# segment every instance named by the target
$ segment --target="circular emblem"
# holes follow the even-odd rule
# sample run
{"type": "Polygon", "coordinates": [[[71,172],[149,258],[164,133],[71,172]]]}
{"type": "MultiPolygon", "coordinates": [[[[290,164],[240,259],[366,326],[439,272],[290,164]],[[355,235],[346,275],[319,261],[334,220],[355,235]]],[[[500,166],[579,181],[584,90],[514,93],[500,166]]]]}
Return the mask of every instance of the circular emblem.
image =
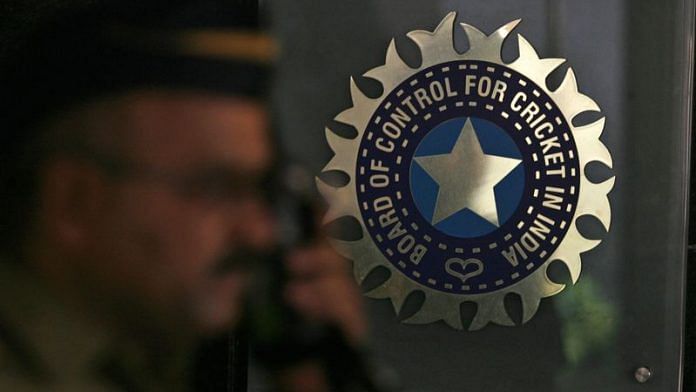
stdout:
{"type": "Polygon", "coordinates": [[[356,127],[358,138],[345,140],[327,129],[327,139],[336,155],[324,170],[340,170],[351,176],[347,186],[334,188],[318,180],[319,189],[329,202],[328,221],[345,215],[357,218],[363,230],[362,240],[333,242],[339,251],[354,261],[354,273],[360,283],[374,267],[383,266],[392,271],[389,279],[367,295],[373,298],[390,298],[397,312],[410,292],[421,291],[426,295],[423,305],[406,323],[430,323],[441,319],[454,328],[463,329],[460,312],[461,302],[476,302],[477,313],[468,329],[479,329],[491,322],[503,325],[514,325],[502,302],[507,294],[516,293],[522,297],[524,323],[534,315],[542,298],[557,294],[564,286],[551,281],[545,273],[551,261],[560,259],[567,265],[574,283],[578,279],[581,265],[580,254],[596,246],[598,241],[586,239],[576,229],[576,219],[584,214],[596,216],[608,231],[610,224],[609,194],[615,179],[593,184],[583,175],[586,164],[598,160],[611,168],[611,155],[599,139],[605,119],[581,126],[573,125],[573,118],[584,111],[600,111],[595,102],[578,91],[573,71],[569,69],[558,90],[547,89],[545,78],[564,61],[559,59],[540,59],[529,43],[519,36],[519,58],[507,64],[499,57],[503,42],[519,21],[510,22],[489,36],[464,23],[471,47],[466,53],[456,53],[452,42],[455,13],[450,13],[433,32],[413,31],[408,35],[421,49],[423,62],[416,70],[403,63],[392,40],[384,65],[365,74],[383,83],[385,93],[378,99],[367,98],[352,82],[353,107],[337,115],[336,120],[356,127]]]}

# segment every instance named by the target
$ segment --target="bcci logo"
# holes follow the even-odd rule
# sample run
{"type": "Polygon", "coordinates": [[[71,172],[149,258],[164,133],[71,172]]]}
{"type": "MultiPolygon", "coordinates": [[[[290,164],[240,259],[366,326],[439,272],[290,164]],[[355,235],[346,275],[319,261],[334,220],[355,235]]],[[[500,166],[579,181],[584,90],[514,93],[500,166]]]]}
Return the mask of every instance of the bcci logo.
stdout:
{"type": "Polygon", "coordinates": [[[610,206],[607,198],[615,179],[593,184],[583,175],[586,164],[597,160],[611,167],[611,156],[599,139],[605,120],[577,127],[570,121],[582,111],[600,111],[594,101],[579,92],[571,69],[558,89],[551,91],[546,87],[545,77],[564,61],[559,59],[540,59],[529,43],[519,36],[520,58],[506,65],[500,57],[502,43],[519,21],[509,23],[489,36],[463,23],[471,48],[463,55],[454,51],[452,39],[455,13],[449,14],[433,32],[415,31],[408,34],[422,50],[422,67],[413,70],[401,60],[392,41],[387,53],[386,64],[365,74],[383,83],[385,93],[378,99],[369,99],[352,83],[353,107],[336,116],[338,121],[355,126],[359,136],[353,140],[345,139],[327,130],[327,138],[336,155],[324,170],[339,170],[350,174],[350,183],[338,189],[318,181],[319,187],[331,206],[327,219],[348,215],[357,218],[363,228],[363,238],[357,241],[335,241],[336,248],[354,261],[354,273],[360,282],[377,266],[388,267],[392,276],[367,296],[391,299],[397,312],[410,292],[421,291],[426,294],[422,308],[405,323],[430,323],[441,319],[456,329],[463,329],[459,304],[469,301],[479,305],[470,329],[480,329],[490,322],[513,326],[502,301],[509,292],[522,296],[524,323],[534,315],[541,299],[559,293],[564,287],[549,280],[546,270],[552,260],[561,260],[567,265],[574,283],[579,277],[581,266],[580,254],[599,244],[583,237],[576,228],[577,217],[594,214],[608,230],[610,223],[610,206]]]}

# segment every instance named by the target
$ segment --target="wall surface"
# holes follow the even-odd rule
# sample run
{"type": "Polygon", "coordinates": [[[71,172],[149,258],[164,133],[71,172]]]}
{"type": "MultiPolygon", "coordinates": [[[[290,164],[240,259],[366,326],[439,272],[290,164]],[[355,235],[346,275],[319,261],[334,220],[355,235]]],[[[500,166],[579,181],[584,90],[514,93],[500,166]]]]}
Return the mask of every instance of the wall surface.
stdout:
{"type": "MultiPolygon", "coordinates": [[[[610,196],[613,223],[608,234],[593,218],[582,220],[580,229],[590,237],[602,239],[602,245],[583,255],[583,269],[579,282],[552,299],[543,299],[538,314],[528,323],[514,327],[489,326],[477,332],[456,331],[441,322],[428,325],[407,325],[399,322],[409,311],[410,301],[398,317],[387,300],[368,300],[375,350],[379,359],[399,373],[407,391],[429,392],[458,391],[633,391],[638,385],[632,373],[641,365],[653,369],[654,377],[641,388],[646,391],[678,391],[684,255],[687,131],[684,126],[684,79],[687,65],[683,38],[689,26],[683,23],[691,2],[529,0],[403,1],[268,1],[283,51],[275,100],[278,125],[291,156],[317,174],[332,155],[324,139],[324,126],[349,133],[332,118],[350,105],[349,77],[356,77],[357,84],[369,94],[379,95],[381,86],[359,75],[384,63],[384,53],[392,37],[406,61],[414,67],[421,60],[417,48],[404,34],[415,29],[433,29],[449,11],[457,11],[457,22],[467,22],[488,33],[514,19],[523,19],[515,31],[532,43],[541,57],[562,57],[567,63],[547,81],[555,89],[569,64],[576,73],[581,91],[594,99],[602,109],[601,115],[579,116],[581,124],[607,117],[602,140],[613,154],[613,169],[593,164],[585,173],[595,182],[615,175],[616,185],[610,196]]],[[[515,34],[503,49],[503,59],[509,61],[517,57],[515,34]]],[[[453,39],[461,52],[467,48],[467,39],[460,30],[453,39]]],[[[253,373],[251,390],[262,390],[261,381],[253,373]]],[[[557,280],[567,282],[567,273],[559,268],[557,280]]]]}

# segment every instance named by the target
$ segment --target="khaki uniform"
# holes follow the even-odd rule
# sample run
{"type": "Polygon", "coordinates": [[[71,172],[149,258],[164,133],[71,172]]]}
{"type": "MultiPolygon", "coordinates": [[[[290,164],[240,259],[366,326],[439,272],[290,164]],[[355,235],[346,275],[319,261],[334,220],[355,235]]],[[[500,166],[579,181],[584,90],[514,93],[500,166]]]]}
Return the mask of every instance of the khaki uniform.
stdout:
{"type": "MultiPolygon", "coordinates": [[[[121,339],[117,339],[111,334],[91,323],[79,312],[59,302],[31,273],[21,266],[0,262],[0,391],[69,391],[73,392],[128,391],[182,391],[187,389],[185,371],[162,370],[160,364],[147,362],[143,351],[121,339]]],[[[166,358],[161,362],[183,363],[166,358]]]]}

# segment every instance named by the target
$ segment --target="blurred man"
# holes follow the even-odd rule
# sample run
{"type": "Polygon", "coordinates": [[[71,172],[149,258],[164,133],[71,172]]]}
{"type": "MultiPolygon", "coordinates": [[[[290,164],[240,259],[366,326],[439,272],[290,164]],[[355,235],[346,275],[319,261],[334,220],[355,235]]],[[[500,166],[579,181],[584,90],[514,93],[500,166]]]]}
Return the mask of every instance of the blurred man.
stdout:
{"type": "MultiPolygon", "coordinates": [[[[187,389],[192,348],[200,338],[223,332],[238,324],[250,278],[247,267],[277,248],[277,222],[266,195],[270,188],[266,180],[277,163],[263,99],[273,45],[255,32],[248,2],[171,1],[164,6],[123,1],[115,5],[88,2],[86,7],[72,6],[41,24],[2,67],[2,192],[6,202],[2,216],[2,249],[0,302],[0,390],[174,391],[187,389]]],[[[305,318],[334,325],[355,345],[365,337],[365,326],[358,295],[341,260],[323,244],[291,250],[284,259],[290,276],[283,298],[305,318]]],[[[287,390],[324,390],[328,387],[320,368],[309,361],[278,371],[278,387],[287,390]]]]}

